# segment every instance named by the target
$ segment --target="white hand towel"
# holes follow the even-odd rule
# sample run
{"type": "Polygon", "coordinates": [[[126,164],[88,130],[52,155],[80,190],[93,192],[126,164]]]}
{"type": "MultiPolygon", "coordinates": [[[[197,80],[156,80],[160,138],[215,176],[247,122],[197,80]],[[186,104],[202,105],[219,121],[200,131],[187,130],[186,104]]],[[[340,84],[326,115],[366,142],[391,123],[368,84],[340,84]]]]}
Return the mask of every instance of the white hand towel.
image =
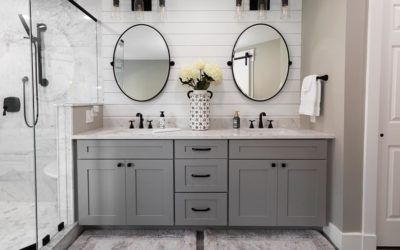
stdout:
{"type": "Polygon", "coordinates": [[[321,89],[321,80],[317,80],[317,75],[311,75],[304,78],[302,87],[301,92],[301,101],[299,110],[299,114],[306,115],[310,116],[311,122],[315,122],[316,121],[315,117],[320,116],[321,89]]]}

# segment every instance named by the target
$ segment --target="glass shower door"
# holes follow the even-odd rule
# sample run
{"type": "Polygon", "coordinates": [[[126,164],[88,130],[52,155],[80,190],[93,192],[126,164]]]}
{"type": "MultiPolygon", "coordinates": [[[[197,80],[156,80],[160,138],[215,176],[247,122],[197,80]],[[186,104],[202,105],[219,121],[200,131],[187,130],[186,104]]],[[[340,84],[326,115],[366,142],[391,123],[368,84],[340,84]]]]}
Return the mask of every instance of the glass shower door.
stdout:
{"type": "Polygon", "coordinates": [[[97,24],[68,0],[31,0],[32,8],[32,25],[38,49],[37,54],[33,56],[34,66],[37,70],[38,110],[39,115],[35,129],[35,145],[37,189],[38,227],[39,246],[47,243],[58,231],[58,227],[62,222],[65,227],[74,222],[73,194],[73,166],[65,160],[65,155],[72,154],[71,149],[63,146],[67,143],[63,140],[68,137],[60,124],[65,123],[63,112],[63,107],[73,104],[92,103],[97,103],[97,24]]]}
{"type": "Polygon", "coordinates": [[[23,0],[3,0],[0,12],[0,100],[3,110],[0,120],[0,249],[20,249],[36,244],[36,219],[34,151],[34,130],[33,126],[28,127],[27,124],[33,124],[34,111],[33,107],[34,93],[32,89],[31,44],[29,37],[30,30],[29,13],[29,1],[23,0]]]}

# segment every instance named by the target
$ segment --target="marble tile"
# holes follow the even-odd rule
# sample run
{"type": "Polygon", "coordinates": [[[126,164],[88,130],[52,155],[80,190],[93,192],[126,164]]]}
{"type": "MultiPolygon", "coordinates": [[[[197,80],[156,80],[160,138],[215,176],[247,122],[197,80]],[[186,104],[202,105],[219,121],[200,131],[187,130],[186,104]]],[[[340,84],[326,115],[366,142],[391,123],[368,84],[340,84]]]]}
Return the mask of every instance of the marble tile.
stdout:
{"type": "Polygon", "coordinates": [[[167,250],[196,250],[196,232],[187,230],[87,230],[77,239],[69,249],[70,250],[102,250],[117,249],[122,250],[126,249],[133,250],[156,250],[160,249],[167,250]]]}
{"type": "Polygon", "coordinates": [[[323,235],[316,231],[310,230],[206,230],[204,238],[204,249],[211,250],[280,250],[284,249],[287,250],[336,250],[323,235]]]}
{"type": "MultiPolygon", "coordinates": [[[[97,102],[97,58],[96,37],[97,25],[92,21],[85,19],[83,13],[66,0],[33,0],[32,5],[33,36],[36,35],[36,23],[45,23],[48,29],[44,34],[44,74],[50,83],[47,88],[39,87],[40,118],[36,130],[37,175],[39,210],[38,221],[40,238],[47,234],[55,235],[58,221],[72,222],[72,175],[69,171],[73,162],[65,156],[71,152],[70,145],[59,140],[57,104],[88,102],[97,102]],[[49,168],[57,178],[48,175],[49,168]]],[[[0,249],[16,249],[34,243],[35,219],[33,206],[34,198],[33,129],[28,128],[24,121],[23,109],[17,113],[10,113],[0,118],[0,249]],[[7,214],[1,213],[7,210],[7,214]]],[[[9,96],[19,97],[23,101],[22,77],[29,76],[31,82],[30,40],[23,38],[27,35],[17,15],[24,14],[28,22],[29,0],[2,0],[2,8],[0,8],[0,66],[0,101],[9,96]]],[[[26,103],[26,111],[29,121],[32,113],[30,87],[27,86],[26,103]]],[[[68,133],[63,126],[63,132],[68,133]]]]}
{"type": "MultiPolygon", "coordinates": [[[[0,248],[5,250],[12,249],[19,249],[35,243],[36,239],[35,210],[34,202],[0,202],[0,248]]],[[[57,204],[56,202],[40,202],[38,205],[38,213],[39,221],[38,219],[39,239],[41,239],[47,234],[51,234],[53,235],[57,228],[59,222],[57,204]]]]}

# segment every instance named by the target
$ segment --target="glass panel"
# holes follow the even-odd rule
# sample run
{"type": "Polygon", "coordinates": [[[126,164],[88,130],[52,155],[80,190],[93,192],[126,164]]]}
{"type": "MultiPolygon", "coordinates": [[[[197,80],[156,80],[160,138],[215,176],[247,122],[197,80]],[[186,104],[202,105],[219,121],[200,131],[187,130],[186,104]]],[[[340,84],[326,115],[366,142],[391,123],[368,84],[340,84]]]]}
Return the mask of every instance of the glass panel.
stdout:
{"type": "Polygon", "coordinates": [[[48,235],[52,238],[57,232],[57,225],[63,221],[65,225],[72,224],[74,217],[73,213],[72,188],[72,163],[66,160],[66,156],[71,153],[68,141],[64,141],[66,137],[62,126],[66,118],[63,108],[66,103],[97,103],[97,24],[67,0],[32,0],[32,18],[34,30],[42,60],[37,60],[39,83],[38,87],[39,103],[39,116],[36,128],[36,143],[38,194],[38,224],[39,244],[44,236],[48,235]],[[40,65],[43,69],[40,75],[40,65]]]}
{"type": "Polygon", "coordinates": [[[20,249],[36,243],[35,196],[35,188],[33,152],[33,129],[28,127],[25,122],[24,115],[28,124],[32,124],[33,111],[32,113],[32,97],[31,52],[29,36],[29,1],[23,0],[2,0],[0,11],[0,98],[1,108],[6,100],[7,111],[19,111],[17,112],[8,112],[0,116],[0,249],[20,249]],[[23,87],[25,87],[26,93],[25,103],[26,108],[24,109],[23,87]]]}

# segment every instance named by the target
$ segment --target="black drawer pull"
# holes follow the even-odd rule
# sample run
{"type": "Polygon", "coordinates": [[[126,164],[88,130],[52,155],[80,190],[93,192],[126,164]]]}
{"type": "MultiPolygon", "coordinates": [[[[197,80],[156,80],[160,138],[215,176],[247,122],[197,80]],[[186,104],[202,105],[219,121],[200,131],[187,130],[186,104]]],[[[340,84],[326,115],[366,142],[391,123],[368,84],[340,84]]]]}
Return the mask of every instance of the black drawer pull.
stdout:
{"type": "Polygon", "coordinates": [[[206,174],[202,175],[192,174],[191,176],[195,178],[207,178],[212,176],[210,174],[206,174]]]}
{"type": "Polygon", "coordinates": [[[276,163],[273,163],[272,162],[271,167],[275,168],[276,167],[276,163]]]}
{"type": "Polygon", "coordinates": [[[210,208],[206,208],[202,209],[192,208],[192,211],[197,212],[207,212],[211,210],[210,208]]]}
{"type": "Polygon", "coordinates": [[[282,165],[282,168],[286,168],[287,167],[286,163],[282,163],[281,167],[282,165]]]}
{"type": "Polygon", "coordinates": [[[136,166],[132,163],[128,163],[127,166],[127,167],[131,167],[136,166]]]}
{"type": "Polygon", "coordinates": [[[192,148],[192,151],[210,151],[213,149],[209,148],[192,148]]]}
{"type": "Polygon", "coordinates": [[[120,167],[118,168],[123,167],[123,163],[118,163],[117,167],[120,167]]]}

